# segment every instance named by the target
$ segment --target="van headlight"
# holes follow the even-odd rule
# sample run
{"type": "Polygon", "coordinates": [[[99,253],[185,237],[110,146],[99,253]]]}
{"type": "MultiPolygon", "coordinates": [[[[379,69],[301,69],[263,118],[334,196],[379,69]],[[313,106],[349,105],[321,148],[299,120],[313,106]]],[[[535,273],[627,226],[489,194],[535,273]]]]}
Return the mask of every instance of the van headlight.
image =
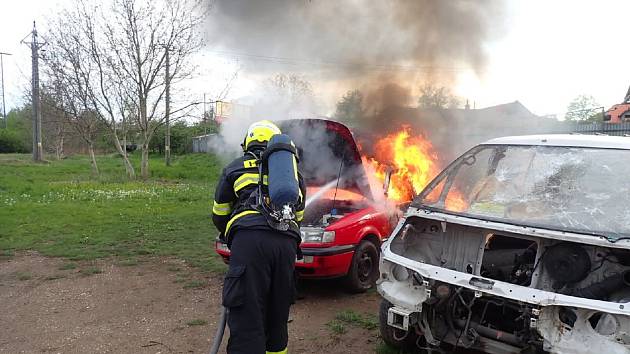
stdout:
{"type": "Polygon", "coordinates": [[[325,231],[322,229],[313,229],[301,228],[301,236],[302,242],[307,243],[329,243],[334,242],[335,238],[335,231],[325,231]]]}

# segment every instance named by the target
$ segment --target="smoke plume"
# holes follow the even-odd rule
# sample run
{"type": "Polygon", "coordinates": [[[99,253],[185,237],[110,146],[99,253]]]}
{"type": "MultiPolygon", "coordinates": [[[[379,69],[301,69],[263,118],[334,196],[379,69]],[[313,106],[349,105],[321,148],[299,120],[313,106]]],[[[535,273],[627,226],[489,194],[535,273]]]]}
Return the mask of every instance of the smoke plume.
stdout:
{"type": "Polygon", "coordinates": [[[454,75],[459,68],[471,68],[481,74],[487,61],[484,45],[500,33],[503,6],[501,0],[385,0],[381,1],[359,0],[340,1],[326,0],[219,0],[214,3],[209,21],[209,40],[226,50],[248,54],[252,60],[257,60],[256,68],[262,71],[272,66],[276,71],[278,63],[290,68],[320,70],[335,69],[335,75],[344,74],[361,78],[370,73],[386,71],[402,73],[409,71],[420,71],[424,77],[431,76],[448,77],[454,75]]]}
{"type": "MultiPolygon", "coordinates": [[[[278,72],[298,73],[313,83],[313,93],[321,101],[320,107],[308,106],[303,117],[329,115],[334,111],[334,105],[345,92],[357,88],[363,93],[365,114],[373,116],[389,107],[404,107],[415,106],[419,87],[427,83],[449,86],[455,84],[459,72],[473,70],[481,76],[487,63],[486,44],[499,36],[502,32],[505,5],[503,0],[384,0],[380,1],[362,0],[334,1],[330,0],[215,0],[210,12],[207,35],[214,51],[234,53],[246,72],[266,78],[278,72]]],[[[260,95],[255,110],[274,114],[271,119],[284,119],[288,117],[285,110],[276,109],[286,104],[270,103],[269,90],[262,86],[255,95],[260,95]],[[272,109],[259,109],[260,103],[272,109]]],[[[248,123],[239,119],[238,130],[248,123]]],[[[261,114],[251,114],[252,119],[260,119],[261,114]]],[[[384,123],[378,117],[375,123],[384,123]]],[[[376,124],[368,124],[371,129],[376,124]]]]}
{"type": "MultiPolygon", "coordinates": [[[[288,94],[277,95],[263,85],[255,94],[256,100],[242,103],[253,107],[247,117],[236,117],[222,126],[222,134],[232,147],[241,140],[248,123],[254,120],[266,118],[276,120],[330,115],[342,94],[351,89],[359,89],[363,94],[363,106],[366,116],[359,126],[374,133],[387,133],[389,129],[399,129],[401,123],[416,122],[419,113],[415,110],[419,87],[427,83],[443,86],[452,86],[461,72],[472,70],[481,77],[488,63],[487,43],[500,38],[503,32],[506,4],[503,0],[275,0],[214,0],[212,4],[207,26],[207,36],[213,52],[236,55],[245,72],[267,78],[276,73],[298,73],[313,84],[313,95],[324,101],[325,110],[312,102],[295,104],[288,94]],[[304,112],[299,117],[289,112],[304,112]]],[[[439,117],[416,123],[420,131],[429,131],[439,147],[454,145],[452,131],[456,131],[462,120],[439,117]]],[[[468,146],[471,141],[467,140],[461,146],[468,146]]]]}

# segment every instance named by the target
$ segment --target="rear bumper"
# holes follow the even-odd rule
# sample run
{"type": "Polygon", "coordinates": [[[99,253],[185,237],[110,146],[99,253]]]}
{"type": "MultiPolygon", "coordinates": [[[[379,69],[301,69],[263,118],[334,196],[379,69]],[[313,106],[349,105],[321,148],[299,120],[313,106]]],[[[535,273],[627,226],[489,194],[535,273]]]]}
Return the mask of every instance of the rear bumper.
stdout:
{"type": "MultiPolygon", "coordinates": [[[[342,246],[318,247],[301,248],[304,258],[295,262],[296,270],[302,278],[331,278],[340,277],[346,275],[349,269],[356,245],[340,245],[342,246]]],[[[216,241],[215,250],[223,259],[225,263],[229,263],[230,253],[225,244],[220,241],[216,241]]]]}

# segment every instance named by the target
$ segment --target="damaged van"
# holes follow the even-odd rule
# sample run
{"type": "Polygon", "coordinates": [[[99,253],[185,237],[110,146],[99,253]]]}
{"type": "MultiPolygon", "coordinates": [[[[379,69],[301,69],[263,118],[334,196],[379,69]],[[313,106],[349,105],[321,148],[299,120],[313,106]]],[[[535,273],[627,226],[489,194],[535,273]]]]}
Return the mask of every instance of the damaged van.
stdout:
{"type": "Polygon", "coordinates": [[[434,179],[414,200],[383,247],[377,291],[383,296],[380,311],[381,336],[391,345],[439,352],[457,347],[492,353],[630,353],[630,137],[570,135],[546,135],[498,138],[474,147],[456,160],[434,179]]]}

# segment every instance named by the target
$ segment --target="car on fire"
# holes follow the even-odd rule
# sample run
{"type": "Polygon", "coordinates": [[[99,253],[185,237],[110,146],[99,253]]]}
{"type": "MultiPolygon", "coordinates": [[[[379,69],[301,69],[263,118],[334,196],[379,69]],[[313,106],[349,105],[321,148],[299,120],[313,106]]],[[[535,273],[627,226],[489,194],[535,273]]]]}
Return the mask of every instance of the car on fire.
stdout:
{"type": "Polygon", "coordinates": [[[571,135],[541,135],[498,138],[476,146],[457,159],[439,174],[413,201],[383,247],[377,291],[382,295],[379,318],[382,337],[390,344],[401,347],[423,348],[428,352],[440,352],[447,348],[460,347],[492,353],[630,353],[630,137],[571,135]]]}
{"type": "MultiPolygon", "coordinates": [[[[397,214],[381,206],[378,195],[374,195],[366,174],[358,147],[350,130],[344,125],[338,122],[322,119],[281,120],[278,124],[282,131],[290,136],[298,149],[300,170],[307,186],[307,193],[305,213],[301,226],[301,252],[304,258],[296,260],[296,269],[300,278],[337,278],[344,277],[350,291],[361,292],[373,287],[379,275],[378,265],[380,248],[382,243],[397,222],[397,214]]],[[[230,252],[225,243],[218,239],[215,244],[216,252],[223,257],[224,262],[229,262],[230,252]]]]}

